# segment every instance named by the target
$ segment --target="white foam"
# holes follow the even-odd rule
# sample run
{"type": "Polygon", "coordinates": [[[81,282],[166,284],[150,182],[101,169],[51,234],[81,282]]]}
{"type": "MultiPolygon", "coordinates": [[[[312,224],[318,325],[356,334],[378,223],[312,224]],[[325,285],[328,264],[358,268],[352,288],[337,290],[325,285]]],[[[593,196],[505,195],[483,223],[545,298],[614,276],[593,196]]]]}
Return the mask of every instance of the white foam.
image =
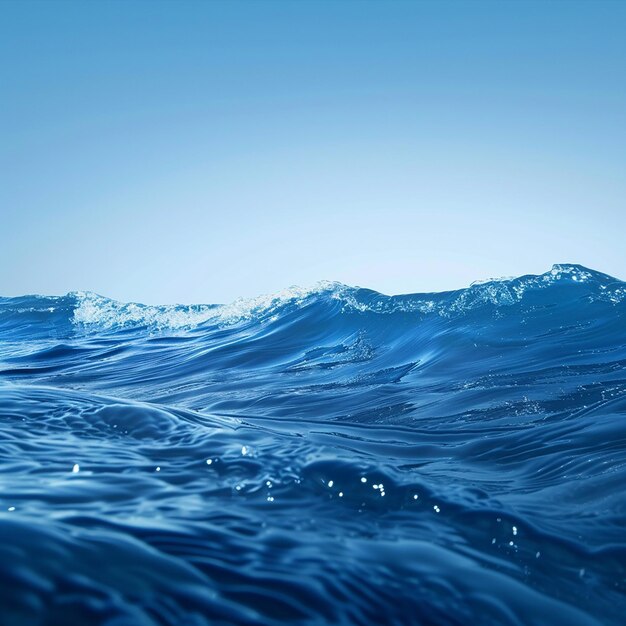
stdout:
{"type": "MultiPolygon", "coordinates": [[[[436,314],[446,317],[474,309],[485,304],[509,306],[519,302],[527,291],[546,288],[563,279],[578,283],[590,282],[595,275],[581,266],[556,264],[545,274],[510,279],[502,278],[474,282],[468,289],[438,294],[419,294],[393,297],[377,294],[363,302],[358,289],[337,282],[323,281],[308,287],[293,286],[277,293],[239,299],[229,304],[221,305],[175,305],[153,306],[134,303],[123,303],[103,297],[91,292],[75,292],[71,294],[77,302],[72,321],[79,326],[112,329],[144,325],[156,329],[188,329],[207,323],[226,326],[264,318],[270,322],[276,320],[279,309],[287,305],[302,306],[309,298],[321,296],[340,301],[346,311],[381,314],[399,313],[436,314]]],[[[602,292],[593,298],[617,303],[626,298],[626,289],[619,280],[615,285],[600,285],[602,292]]]]}
{"type": "Polygon", "coordinates": [[[263,295],[249,299],[239,299],[227,305],[171,305],[153,306],[134,303],[125,303],[109,299],[92,292],[74,292],[69,294],[77,299],[77,304],[73,316],[73,323],[82,326],[96,326],[101,329],[110,329],[145,325],[159,329],[182,329],[194,327],[207,322],[212,322],[222,325],[229,325],[256,319],[263,315],[270,315],[279,308],[287,304],[301,305],[312,296],[326,294],[337,298],[351,289],[340,283],[324,281],[307,288],[295,286],[274,294],[263,295]]]}

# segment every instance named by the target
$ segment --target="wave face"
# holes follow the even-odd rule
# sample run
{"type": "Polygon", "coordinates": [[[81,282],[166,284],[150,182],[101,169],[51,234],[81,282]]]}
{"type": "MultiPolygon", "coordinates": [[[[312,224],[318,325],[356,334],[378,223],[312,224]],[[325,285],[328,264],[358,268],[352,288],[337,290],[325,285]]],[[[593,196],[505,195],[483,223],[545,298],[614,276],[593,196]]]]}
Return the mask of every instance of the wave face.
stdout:
{"type": "Polygon", "coordinates": [[[454,292],[387,297],[374,291],[330,283],[231,304],[159,307],[120,303],[89,293],[0,299],[0,602],[3,626],[22,625],[340,624],[499,625],[622,625],[626,605],[626,283],[577,265],[558,265],[546,274],[482,283],[454,292]]]}

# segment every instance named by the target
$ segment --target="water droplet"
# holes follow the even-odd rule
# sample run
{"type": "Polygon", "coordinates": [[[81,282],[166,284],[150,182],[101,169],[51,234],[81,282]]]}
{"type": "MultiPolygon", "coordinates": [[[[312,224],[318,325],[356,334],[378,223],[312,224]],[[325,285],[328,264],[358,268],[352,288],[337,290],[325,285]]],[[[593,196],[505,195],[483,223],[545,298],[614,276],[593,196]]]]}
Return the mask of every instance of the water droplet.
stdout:
{"type": "Polygon", "coordinates": [[[365,477],[361,477],[361,483],[367,483],[367,478],[365,477]]]}

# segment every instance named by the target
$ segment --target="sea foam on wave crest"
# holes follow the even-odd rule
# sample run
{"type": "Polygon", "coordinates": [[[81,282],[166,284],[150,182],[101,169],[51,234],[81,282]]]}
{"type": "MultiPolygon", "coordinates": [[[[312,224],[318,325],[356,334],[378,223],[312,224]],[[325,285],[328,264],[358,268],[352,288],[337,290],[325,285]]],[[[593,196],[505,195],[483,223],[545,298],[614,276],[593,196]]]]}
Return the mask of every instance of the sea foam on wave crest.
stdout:
{"type": "Polygon", "coordinates": [[[253,298],[240,298],[229,304],[171,305],[147,305],[136,303],[125,303],[110,299],[91,292],[75,292],[71,294],[78,300],[73,316],[73,322],[78,325],[89,326],[94,325],[102,329],[110,329],[128,326],[151,326],[157,328],[182,329],[193,327],[209,322],[222,325],[229,325],[269,316],[283,306],[290,304],[299,306],[312,296],[328,295],[337,298],[350,288],[340,283],[325,281],[321,281],[310,287],[293,286],[277,293],[264,295],[253,298]]]}
{"type": "Polygon", "coordinates": [[[82,327],[96,327],[100,329],[116,329],[126,327],[146,326],[156,329],[188,329],[207,323],[227,326],[244,322],[266,320],[272,321],[282,308],[289,305],[299,307],[316,298],[337,301],[342,305],[342,310],[376,314],[413,313],[422,315],[435,314],[445,317],[466,313],[486,305],[509,307],[521,301],[529,291],[543,290],[561,284],[588,285],[590,299],[617,304],[626,297],[626,289],[623,282],[601,273],[590,270],[579,265],[556,264],[545,274],[477,281],[467,288],[449,292],[388,296],[371,290],[348,286],[338,282],[322,281],[308,287],[293,286],[279,292],[251,298],[240,298],[229,304],[167,305],[156,306],[115,301],[91,292],[75,292],[71,294],[77,302],[72,319],[73,323],[82,327]]]}
{"type": "Polygon", "coordinates": [[[385,314],[398,312],[427,314],[434,313],[444,317],[465,313],[485,305],[493,305],[497,307],[507,307],[522,301],[527,292],[541,290],[561,284],[593,284],[593,295],[589,296],[591,301],[598,300],[610,302],[616,304],[626,298],[626,289],[622,282],[610,276],[574,264],[554,264],[550,271],[540,275],[527,275],[518,277],[493,278],[473,282],[470,287],[454,291],[426,294],[413,294],[393,296],[378,295],[366,304],[358,301],[355,292],[347,294],[346,303],[351,307],[359,311],[385,314]]]}

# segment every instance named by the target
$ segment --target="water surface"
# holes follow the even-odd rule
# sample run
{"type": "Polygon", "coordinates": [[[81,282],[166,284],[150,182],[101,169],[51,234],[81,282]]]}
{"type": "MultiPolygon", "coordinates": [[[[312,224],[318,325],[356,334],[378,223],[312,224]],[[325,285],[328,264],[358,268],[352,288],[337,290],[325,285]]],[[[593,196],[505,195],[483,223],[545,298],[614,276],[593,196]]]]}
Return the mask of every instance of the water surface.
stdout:
{"type": "Polygon", "coordinates": [[[0,299],[0,601],[3,626],[29,625],[380,624],[467,625],[513,624],[622,625],[626,609],[626,283],[580,266],[560,265],[543,275],[488,282],[455,292],[388,297],[370,290],[328,283],[228,305],[154,306],[119,303],[91,293],[0,299]]]}

